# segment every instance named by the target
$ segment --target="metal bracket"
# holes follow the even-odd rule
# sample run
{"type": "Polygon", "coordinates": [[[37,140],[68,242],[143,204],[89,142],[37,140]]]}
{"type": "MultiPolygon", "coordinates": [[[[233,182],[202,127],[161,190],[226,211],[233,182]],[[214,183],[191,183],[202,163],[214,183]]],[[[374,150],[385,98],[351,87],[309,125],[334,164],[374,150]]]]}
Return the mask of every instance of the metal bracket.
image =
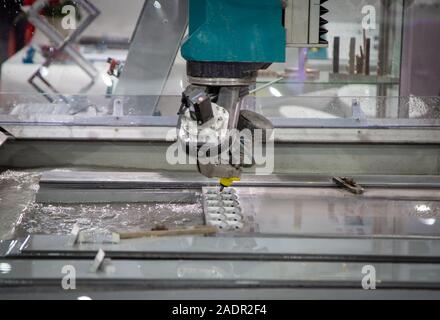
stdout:
{"type": "Polygon", "coordinates": [[[76,224],[72,227],[71,236],[69,240],[69,246],[73,246],[78,243],[81,244],[85,243],[92,244],[117,244],[120,242],[120,238],[118,234],[110,232],[102,231],[103,232],[95,231],[86,231],[88,230],[81,231],[78,225],[76,224]]]}
{"type": "MultiPolygon", "coordinates": [[[[93,81],[83,89],[90,88],[98,74],[96,69],[72,44],[87,27],[96,19],[100,12],[96,7],[87,0],[76,0],[75,3],[77,4],[89,14],[77,27],[75,31],[66,38],[65,38],[50,25],[45,18],[40,15],[40,11],[47,5],[49,0],[37,0],[30,8],[27,13],[28,19],[33,25],[44,33],[49,39],[55,43],[56,47],[55,53],[48,57],[41,67],[29,78],[28,82],[39,92],[43,94],[47,92],[34,82],[38,79],[55,94],[59,95],[60,93],[44,78],[42,70],[47,69],[53,62],[57,53],[63,51],[68,54],[71,58],[93,81]]],[[[47,94],[44,96],[51,102],[54,100],[47,94]]],[[[65,97],[61,97],[66,101],[65,97]]]]}
{"type": "Polygon", "coordinates": [[[70,246],[74,246],[77,243],[80,231],[79,225],[75,224],[72,229],[71,232],[71,238],[69,240],[69,244],[70,246]]]}
{"type": "Polygon", "coordinates": [[[118,98],[114,100],[113,105],[113,116],[116,117],[123,117],[124,115],[124,109],[123,100],[118,98]]]}
{"type": "Polygon", "coordinates": [[[335,184],[354,194],[359,195],[363,194],[365,190],[351,178],[345,177],[333,177],[332,179],[335,184]]]}
{"type": "Polygon", "coordinates": [[[0,125],[0,146],[2,146],[7,140],[11,140],[16,138],[12,135],[12,134],[2,127],[0,125]]]}
{"type": "Polygon", "coordinates": [[[353,99],[352,104],[352,118],[360,122],[361,121],[366,119],[366,115],[365,114],[362,110],[360,103],[358,99],[353,99]]]}
{"type": "Polygon", "coordinates": [[[110,258],[105,258],[106,255],[103,249],[99,249],[92,264],[89,269],[89,273],[94,273],[103,272],[107,274],[116,272],[115,271],[115,267],[112,263],[110,258]]]}
{"type": "Polygon", "coordinates": [[[84,230],[79,233],[77,242],[83,244],[117,244],[121,241],[120,240],[119,234],[111,232],[105,231],[88,231],[84,230]]]}

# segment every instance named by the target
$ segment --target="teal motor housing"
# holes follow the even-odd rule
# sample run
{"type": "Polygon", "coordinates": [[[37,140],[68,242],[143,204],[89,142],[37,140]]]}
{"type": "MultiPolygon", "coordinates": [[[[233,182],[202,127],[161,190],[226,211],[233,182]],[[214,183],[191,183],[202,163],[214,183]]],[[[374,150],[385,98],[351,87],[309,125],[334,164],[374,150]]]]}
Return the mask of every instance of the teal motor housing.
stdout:
{"type": "Polygon", "coordinates": [[[282,0],[189,0],[189,34],[182,46],[182,55],[187,61],[206,62],[243,63],[272,63],[285,61],[286,41],[286,33],[283,23],[283,9],[282,0]]]}

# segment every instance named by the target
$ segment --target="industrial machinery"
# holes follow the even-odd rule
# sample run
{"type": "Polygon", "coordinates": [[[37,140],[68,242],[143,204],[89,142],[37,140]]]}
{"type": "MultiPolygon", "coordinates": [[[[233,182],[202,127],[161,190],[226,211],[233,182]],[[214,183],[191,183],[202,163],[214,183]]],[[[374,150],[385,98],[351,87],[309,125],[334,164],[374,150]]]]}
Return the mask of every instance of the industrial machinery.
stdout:
{"type": "MultiPolygon", "coordinates": [[[[323,1],[319,0],[114,0],[90,1],[102,12],[90,28],[104,24],[95,34],[84,33],[73,46],[100,72],[91,94],[68,94],[84,87],[83,70],[69,61],[54,61],[40,74],[62,93],[36,93],[24,77],[20,83],[21,70],[38,71],[39,63],[22,65],[23,51],[2,66],[2,87],[11,89],[0,95],[0,298],[97,299],[103,298],[163,299],[418,298],[440,298],[440,97],[400,95],[400,68],[415,70],[435,88],[428,71],[415,62],[427,49],[402,40],[423,33],[430,48],[440,29],[436,5],[416,0],[323,1]],[[360,22],[364,3],[377,9],[376,29],[363,32],[360,22]],[[264,165],[249,140],[273,148],[264,165]],[[177,146],[192,161],[174,162],[167,157],[177,146]],[[124,25],[114,20],[134,23],[125,42],[116,36],[124,25]],[[76,289],[65,288],[66,271],[75,270],[76,289]],[[418,33],[407,31],[402,19],[414,19],[418,33]],[[267,174],[257,174],[265,164],[272,170],[267,174]],[[101,38],[108,31],[114,47],[101,38]],[[11,90],[27,86],[28,93],[11,90]],[[422,22],[429,21],[430,35],[422,22]]],[[[407,91],[413,87],[411,72],[405,72],[407,91]]],[[[35,61],[43,63],[36,45],[35,61]]]]}
{"type": "Polygon", "coordinates": [[[246,149],[243,142],[233,130],[249,130],[248,139],[254,140],[255,130],[261,130],[264,138],[273,127],[269,120],[260,115],[248,110],[241,110],[241,99],[249,93],[249,88],[255,85],[258,70],[265,69],[275,62],[285,62],[286,45],[293,46],[326,46],[326,41],[321,37],[326,34],[325,25],[327,21],[321,16],[329,12],[322,6],[327,0],[288,1],[274,0],[265,0],[256,2],[252,0],[189,0],[189,34],[182,46],[182,55],[187,61],[187,74],[190,85],[182,95],[182,105],[179,111],[179,128],[178,136],[192,156],[197,159],[198,169],[204,175],[211,178],[219,177],[222,187],[230,186],[232,182],[240,179],[242,166],[253,166],[252,150],[246,149]],[[234,152],[240,152],[241,156],[233,156],[234,152]],[[204,144],[209,144],[204,148],[200,147],[204,144]]]}

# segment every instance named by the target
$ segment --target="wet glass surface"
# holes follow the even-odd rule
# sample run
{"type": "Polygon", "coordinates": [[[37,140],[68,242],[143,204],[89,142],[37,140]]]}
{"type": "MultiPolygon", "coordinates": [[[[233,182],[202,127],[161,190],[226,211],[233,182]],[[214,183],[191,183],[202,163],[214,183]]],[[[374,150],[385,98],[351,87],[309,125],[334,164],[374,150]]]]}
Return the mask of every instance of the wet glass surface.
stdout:
{"type": "Polygon", "coordinates": [[[258,223],[260,232],[272,234],[323,235],[332,235],[364,236],[373,235],[400,236],[438,236],[440,232],[440,201],[436,200],[435,191],[431,191],[430,195],[423,196],[423,191],[408,190],[404,189],[390,192],[377,189],[368,189],[363,196],[353,195],[346,191],[334,188],[264,188],[242,188],[238,192],[244,212],[253,212],[254,218],[258,223]]]}
{"type": "MultiPolygon", "coordinates": [[[[435,190],[425,191],[406,189],[391,192],[389,196],[382,191],[368,189],[364,196],[355,196],[336,188],[242,188],[237,189],[243,213],[253,219],[257,226],[256,231],[262,234],[352,236],[386,235],[393,236],[436,236],[440,234],[440,203],[437,199],[435,190]]],[[[148,230],[155,227],[177,228],[204,224],[202,201],[191,203],[135,203],[55,205],[41,204],[34,202],[41,173],[37,171],[5,171],[0,176],[0,235],[3,239],[24,236],[28,234],[68,234],[74,225],[78,224],[80,228],[90,230],[131,231],[148,230]]]]}
{"type": "MultiPolygon", "coordinates": [[[[42,124],[49,123],[64,125],[68,123],[80,125],[88,125],[96,123],[110,125],[114,124],[114,117],[118,117],[119,124],[123,123],[130,126],[136,126],[139,122],[155,119],[174,117],[179,106],[181,97],[177,95],[75,95],[52,95],[53,101],[49,102],[41,94],[21,93],[0,93],[0,120],[5,119],[24,124],[29,122],[42,124]],[[161,102],[158,106],[159,112],[154,112],[152,107],[159,97],[161,102]]],[[[280,96],[262,95],[250,95],[245,98],[242,108],[254,110],[270,118],[325,119],[353,119],[353,101],[357,101],[364,117],[368,119],[384,118],[390,120],[400,120],[397,112],[399,108],[408,110],[408,119],[414,120],[416,125],[426,124],[426,120],[437,120],[440,116],[440,97],[377,97],[374,92],[368,89],[373,85],[364,85],[367,89],[354,85],[346,86],[358,90],[366,90],[359,94],[351,91],[343,92],[338,95],[326,92],[322,95],[292,96],[283,91],[288,92],[289,87],[278,89],[284,93],[280,96]],[[385,109],[386,116],[379,118],[377,109],[385,109]]]]}
{"type": "Polygon", "coordinates": [[[27,172],[7,171],[0,174],[0,238],[13,238],[33,234],[68,234],[76,223],[81,229],[94,230],[129,231],[148,230],[155,227],[173,228],[198,225],[203,224],[202,207],[200,203],[189,204],[169,203],[152,204],[148,203],[95,204],[57,205],[40,204],[35,202],[35,195],[38,189],[39,172],[27,172]]]}

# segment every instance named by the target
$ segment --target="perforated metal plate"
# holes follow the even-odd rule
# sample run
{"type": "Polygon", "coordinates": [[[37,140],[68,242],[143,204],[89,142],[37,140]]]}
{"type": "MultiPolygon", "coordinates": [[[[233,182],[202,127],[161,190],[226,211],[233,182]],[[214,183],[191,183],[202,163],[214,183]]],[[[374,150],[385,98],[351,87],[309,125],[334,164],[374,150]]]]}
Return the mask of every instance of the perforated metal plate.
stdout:
{"type": "Polygon", "coordinates": [[[248,233],[257,231],[255,221],[249,213],[244,212],[240,204],[240,201],[236,189],[232,188],[226,188],[221,192],[218,187],[207,187],[202,188],[203,194],[203,206],[206,224],[214,226],[218,228],[219,232],[224,233],[248,233]]]}

